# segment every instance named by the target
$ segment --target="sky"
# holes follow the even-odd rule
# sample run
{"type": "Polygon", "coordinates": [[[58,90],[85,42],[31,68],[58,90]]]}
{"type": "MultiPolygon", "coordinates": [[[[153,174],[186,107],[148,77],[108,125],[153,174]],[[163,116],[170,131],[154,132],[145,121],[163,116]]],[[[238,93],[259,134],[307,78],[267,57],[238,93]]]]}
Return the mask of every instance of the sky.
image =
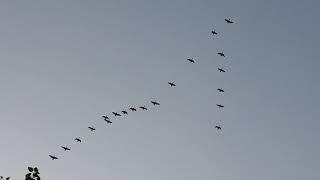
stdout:
{"type": "Polygon", "coordinates": [[[199,0],[195,1],[185,0],[103,0],[86,1],[82,0],[28,1],[10,0],[0,2],[0,80],[1,84],[0,103],[1,140],[0,175],[10,176],[14,179],[23,179],[29,166],[38,166],[42,179],[63,179],[164,180],[220,179],[225,180],[295,180],[320,178],[319,108],[320,76],[318,54],[320,47],[319,1],[277,0],[199,0]],[[145,104],[149,111],[129,112],[128,116],[114,118],[111,112],[145,104]],[[114,123],[108,127],[101,117],[107,113],[114,123]],[[70,146],[71,152],[63,152],[61,145],[70,146]],[[76,136],[84,139],[81,144],[73,142],[76,136]],[[151,106],[150,100],[157,100],[161,106],[151,106]],[[49,154],[57,155],[60,159],[53,161],[49,158],[49,154]],[[209,32],[214,29],[219,33],[214,39],[209,32]],[[186,58],[195,58],[196,64],[187,63],[186,58]],[[94,126],[98,131],[89,133],[88,126],[94,126]],[[236,23],[226,24],[224,18],[230,18],[236,23]],[[218,73],[217,67],[225,68],[227,73],[218,73]],[[168,85],[168,81],[173,81],[178,85],[172,88],[168,85]],[[213,125],[221,125],[222,131],[214,130],[213,125]],[[222,51],[227,55],[224,59],[216,54],[222,51]],[[217,88],[224,88],[226,93],[218,94],[217,88]],[[218,110],[216,103],[224,104],[225,108],[218,110]]]}

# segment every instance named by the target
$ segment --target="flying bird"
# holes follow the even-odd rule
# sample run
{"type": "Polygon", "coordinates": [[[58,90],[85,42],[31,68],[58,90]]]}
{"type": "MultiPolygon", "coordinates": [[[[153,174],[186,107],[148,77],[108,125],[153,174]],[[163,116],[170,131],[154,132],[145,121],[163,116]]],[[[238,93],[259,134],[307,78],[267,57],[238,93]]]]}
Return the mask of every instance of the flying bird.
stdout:
{"type": "Polygon", "coordinates": [[[127,111],[123,110],[122,113],[127,115],[129,113],[127,111]]]}
{"type": "Polygon", "coordinates": [[[213,36],[219,34],[214,30],[212,31],[211,32],[213,36]]]}
{"type": "Polygon", "coordinates": [[[49,157],[53,160],[57,159],[59,158],[53,155],[49,155],[49,157]]]}
{"type": "Polygon", "coordinates": [[[109,117],[105,115],[101,117],[105,119],[103,120],[109,120],[109,117]]]}
{"type": "Polygon", "coordinates": [[[137,111],[136,108],[130,107],[132,108],[128,108],[132,111],[137,111]]]}
{"type": "Polygon", "coordinates": [[[82,142],[80,138],[75,138],[74,140],[77,142],[81,143],[82,142]]]}
{"type": "Polygon", "coordinates": [[[224,92],[224,90],[220,88],[216,89],[220,92],[224,92]]]}
{"type": "Polygon", "coordinates": [[[105,120],[107,124],[111,124],[112,122],[113,121],[107,120],[105,120]]]}
{"type": "Polygon", "coordinates": [[[223,57],[225,57],[225,54],[222,52],[221,52],[217,53],[217,54],[223,57]]]}
{"type": "Polygon", "coordinates": [[[87,127],[92,131],[93,131],[97,130],[93,127],[89,127],[91,126],[87,127]]]}
{"type": "Polygon", "coordinates": [[[116,116],[122,116],[116,112],[111,112],[116,116]]]}
{"type": "Polygon", "coordinates": [[[155,101],[151,101],[152,104],[155,105],[159,105],[161,104],[155,101]]]}
{"type": "Polygon", "coordinates": [[[71,149],[67,147],[63,146],[60,147],[62,148],[66,151],[70,151],[71,149]]]}
{"type": "Polygon", "coordinates": [[[190,58],[186,59],[191,63],[195,63],[194,59],[190,58]]]}
{"type": "Polygon", "coordinates": [[[147,110],[148,109],[144,106],[140,106],[139,108],[143,110],[147,110]]]}
{"type": "Polygon", "coordinates": [[[215,104],[220,108],[223,108],[225,106],[220,104],[215,104]]]}
{"type": "Polygon", "coordinates": [[[234,22],[230,20],[232,19],[225,19],[225,21],[229,24],[235,23],[234,22]]]}
{"type": "Polygon", "coordinates": [[[176,86],[176,84],[172,82],[168,82],[168,83],[171,87],[176,86]]]}
{"type": "Polygon", "coordinates": [[[221,130],[221,126],[216,126],[214,127],[218,130],[221,130]]]}
{"type": "Polygon", "coordinates": [[[217,69],[221,72],[226,72],[224,69],[220,68],[217,69]]]}

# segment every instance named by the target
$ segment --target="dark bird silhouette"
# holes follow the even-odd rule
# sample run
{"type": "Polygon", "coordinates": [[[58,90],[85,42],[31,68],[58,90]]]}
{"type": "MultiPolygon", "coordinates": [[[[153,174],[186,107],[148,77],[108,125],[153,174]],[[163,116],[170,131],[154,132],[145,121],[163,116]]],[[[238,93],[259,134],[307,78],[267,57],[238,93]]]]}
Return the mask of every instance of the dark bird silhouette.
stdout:
{"type": "Polygon", "coordinates": [[[144,106],[140,106],[139,108],[143,110],[147,110],[148,109],[144,106]]]}
{"type": "Polygon", "coordinates": [[[122,113],[127,115],[129,113],[127,111],[123,110],[122,113]]]}
{"type": "Polygon", "coordinates": [[[60,147],[62,148],[66,151],[70,151],[71,149],[67,147],[63,146],[60,147]]]}
{"type": "MultiPolygon", "coordinates": [[[[0,176],[0,180],[4,180],[4,177],[2,176],[0,176]]],[[[8,178],[5,178],[5,180],[10,180],[10,177],[6,177],[8,178]]]]}
{"type": "Polygon", "coordinates": [[[187,59],[187,60],[192,63],[195,63],[194,59],[190,58],[187,59]]]}
{"type": "Polygon", "coordinates": [[[216,89],[220,92],[224,92],[224,90],[220,88],[216,89]]]}
{"type": "Polygon", "coordinates": [[[88,127],[91,131],[95,131],[96,129],[93,127],[88,127]]]}
{"type": "Polygon", "coordinates": [[[59,159],[59,158],[53,155],[49,155],[49,156],[52,160],[59,159]]]}
{"type": "Polygon", "coordinates": [[[105,119],[103,120],[109,120],[109,117],[105,115],[101,117],[105,119]]]}
{"type": "Polygon", "coordinates": [[[214,127],[218,130],[221,130],[221,126],[216,126],[214,127]]]}
{"type": "Polygon", "coordinates": [[[111,112],[116,116],[122,116],[116,112],[111,112]]]}
{"type": "Polygon", "coordinates": [[[107,124],[111,124],[112,122],[113,121],[107,120],[105,120],[107,124]]]}
{"type": "Polygon", "coordinates": [[[217,69],[221,72],[226,72],[224,69],[220,68],[217,69]]]}
{"type": "Polygon", "coordinates": [[[130,107],[132,108],[128,108],[132,111],[137,111],[136,108],[130,107]]]}
{"type": "Polygon", "coordinates": [[[161,104],[155,101],[151,101],[152,104],[155,105],[159,105],[161,104]]]}
{"type": "Polygon", "coordinates": [[[171,87],[176,86],[176,84],[172,82],[168,82],[168,83],[171,87]]]}
{"type": "Polygon", "coordinates": [[[229,24],[235,23],[234,22],[230,20],[232,19],[225,19],[225,21],[229,24]]]}
{"type": "Polygon", "coordinates": [[[225,54],[222,52],[221,52],[217,53],[217,54],[223,57],[225,57],[225,54]]]}
{"type": "Polygon", "coordinates": [[[214,30],[212,31],[211,32],[213,36],[219,34],[214,30]]]}
{"type": "Polygon", "coordinates": [[[220,108],[223,108],[225,106],[220,104],[215,104],[220,108]]]}
{"type": "Polygon", "coordinates": [[[77,142],[81,143],[83,141],[79,138],[75,138],[74,140],[77,142]]]}

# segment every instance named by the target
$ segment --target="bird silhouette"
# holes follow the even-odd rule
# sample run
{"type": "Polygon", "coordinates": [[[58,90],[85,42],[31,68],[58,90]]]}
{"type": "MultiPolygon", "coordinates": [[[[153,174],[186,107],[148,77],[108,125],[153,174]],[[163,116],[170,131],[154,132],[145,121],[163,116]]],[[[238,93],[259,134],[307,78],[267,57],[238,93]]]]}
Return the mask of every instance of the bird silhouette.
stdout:
{"type": "Polygon", "coordinates": [[[177,85],[173,82],[168,82],[168,84],[172,87],[176,86],[177,85]]]}
{"type": "Polygon", "coordinates": [[[228,23],[226,24],[231,24],[235,22],[231,21],[231,19],[226,19],[224,20],[228,23]]]}
{"type": "Polygon", "coordinates": [[[212,31],[211,32],[213,36],[219,34],[214,30],[212,31]]]}
{"type": "Polygon", "coordinates": [[[186,59],[191,63],[195,63],[194,59],[190,58],[186,59]]]}
{"type": "Polygon", "coordinates": [[[217,54],[223,57],[225,57],[225,54],[222,52],[221,52],[217,53],[217,54]]]}
{"type": "Polygon", "coordinates": [[[59,158],[53,155],[49,155],[49,157],[53,160],[59,159],[59,158]]]}
{"type": "Polygon", "coordinates": [[[143,110],[147,110],[148,109],[144,106],[140,106],[139,108],[143,110]]]}
{"type": "Polygon", "coordinates": [[[132,107],[128,109],[132,110],[130,111],[137,111],[136,108],[132,107]]]}

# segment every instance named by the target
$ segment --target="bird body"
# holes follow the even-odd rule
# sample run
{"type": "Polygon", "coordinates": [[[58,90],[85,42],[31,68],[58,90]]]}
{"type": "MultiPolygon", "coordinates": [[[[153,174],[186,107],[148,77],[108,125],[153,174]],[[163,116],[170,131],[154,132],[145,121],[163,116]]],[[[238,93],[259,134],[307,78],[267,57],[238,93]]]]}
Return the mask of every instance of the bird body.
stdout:
{"type": "Polygon", "coordinates": [[[147,110],[148,109],[144,106],[140,106],[139,108],[143,110],[147,110]]]}
{"type": "Polygon", "coordinates": [[[226,72],[224,69],[220,68],[217,69],[221,72],[226,72]]]}
{"type": "Polygon", "coordinates": [[[136,108],[130,107],[132,108],[128,108],[132,111],[137,111],[136,108]]]}
{"type": "Polygon", "coordinates": [[[88,127],[91,131],[95,131],[96,129],[93,127],[88,127]]]}
{"type": "Polygon", "coordinates": [[[224,20],[228,23],[226,24],[231,24],[235,22],[231,21],[231,19],[226,19],[224,20]]]}
{"type": "Polygon", "coordinates": [[[66,151],[70,151],[71,149],[65,146],[61,146],[61,148],[62,148],[66,151]]]}
{"type": "Polygon", "coordinates": [[[49,157],[53,160],[59,159],[59,158],[53,155],[49,155],[49,157]]]}
{"type": "Polygon", "coordinates": [[[155,105],[159,105],[161,104],[155,101],[151,101],[152,104],[155,105]]]}
{"type": "Polygon", "coordinates": [[[211,32],[213,36],[219,34],[214,30],[212,31],[211,32]]]}
{"type": "Polygon", "coordinates": [[[172,82],[168,82],[168,83],[171,87],[176,86],[176,84],[172,82]]]}
{"type": "Polygon", "coordinates": [[[194,59],[190,58],[186,59],[191,63],[195,63],[194,59]]]}
{"type": "Polygon", "coordinates": [[[223,57],[225,57],[225,54],[222,52],[221,52],[217,53],[217,54],[223,57]]]}
{"type": "Polygon", "coordinates": [[[225,106],[220,104],[215,104],[220,108],[223,108],[225,106]]]}

